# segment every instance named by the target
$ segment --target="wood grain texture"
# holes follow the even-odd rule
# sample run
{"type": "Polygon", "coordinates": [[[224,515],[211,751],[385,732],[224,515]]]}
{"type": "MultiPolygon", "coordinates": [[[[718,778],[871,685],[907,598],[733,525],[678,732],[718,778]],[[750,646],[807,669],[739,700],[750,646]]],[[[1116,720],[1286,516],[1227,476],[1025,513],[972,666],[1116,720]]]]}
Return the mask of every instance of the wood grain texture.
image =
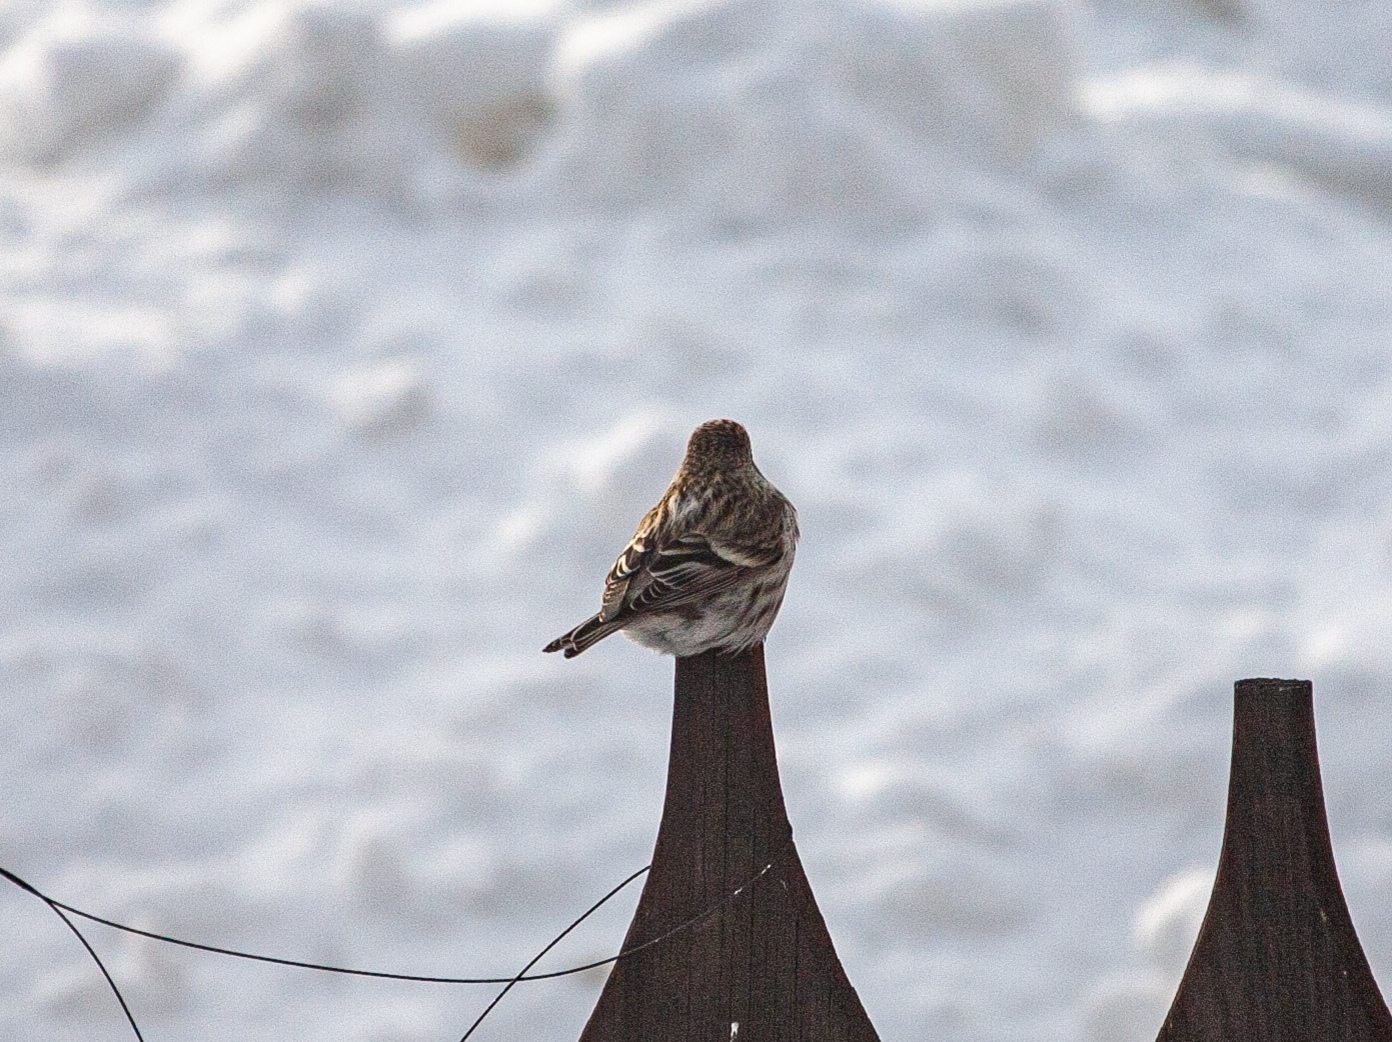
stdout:
{"type": "Polygon", "coordinates": [[[631,949],[718,904],[721,911],[650,949],[616,964],[581,1036],[583,1042],[878,1042],[878,1037],[841,966],[792,841],[778,773],[761,646],[733,656],[712,652],[677,660],[672,738],[665,806],[650,873],[623,948],[631,949]],[[755,877],[771,861],[774,866],[742,894],[726,902],[725,897],[755,877]]]}
{"type": "Polygon", "coordinates": [[[1201,932],[1157,1042],[1392,1042],[1392,1023],[1353,926],[1337,875],[1328,830],[1315,737],[1312,689],[1309,681],[1255,679],[1236,683],[1233,743],[1226,826],[1218,871],[1201,932]]]}

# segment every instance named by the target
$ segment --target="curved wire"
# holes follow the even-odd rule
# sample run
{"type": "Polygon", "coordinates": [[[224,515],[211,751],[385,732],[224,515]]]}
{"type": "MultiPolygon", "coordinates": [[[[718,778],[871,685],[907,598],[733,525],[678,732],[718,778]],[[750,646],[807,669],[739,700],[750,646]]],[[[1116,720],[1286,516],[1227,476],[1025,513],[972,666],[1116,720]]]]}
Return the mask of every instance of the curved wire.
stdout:
{"type": "MultiPolygon", "coordinates": [[[[770,870],[792,843],[791,835],[784,846],[747,882],[725,895],[723,899],[658,936],[609,958],[549,975],[560,976],[581,972],[611,963],[616,963],[655,946],[721,911],[744,891],[751,888],[770,870]]],[[[604,898],[568,927],[530,961],[517,976],[498,993],[461,1038],[460,1042],[467,1042],[470,1037],[514,985],[524,980],[540,979],[540,975],[535,977],[526,977],[527,972],[565,936],[601,906],[616,890],[604,898]]]]}
{"type": "Polygon", "coordinates": [[[596,902],[537,953],[516,976],[508,978],[453,978],[361,970],[267,956],[193,942],[133,927],[89,913],[51,898],[11,871],[0,866],[0,876],[44,902],[78,938],[98,967],[118,1002],[138,1042],[144,1042],[144,1038],[122,993],[95,950],[65,912],[137,936],[206,952],[254,961],[346,975],[424,983],[467,984],[501,983],[505,985],[463,1035],[460,1042],[466,1042],[509,991],[518,983],[551,979],[579,973],[623,960],[647,950],[712,917],[765,876],[793,844],[790,835],[783,847],[749,880],[700,912],[647,941],[607,958],[562,970],[528,975],[529,971],[563,939],[627,886],[651,869],[651,865],[635,871],[596,902]]]}
{"type": "MultiPolygon", "coordinates": [[[[604,896],[568,926],[531,959],[523,969],[506,984],[477,1018],[462,1037],[461,1042],[466,1042],[507,993],[518,983],[526,979],[527,972],[572,931],[589,917],[640,873],[634,875],[604,896]]],[[[579,972],[579,969],[572,969],[563,973],[579,972]]]]}
{"type": "MultiPolygon", "coordinates": [[[[144,1042],[143,1036],[124,997],[107,968],[95,950],[75,924],[70,920],[58,904],[48,899],[30,887],[25,887],[42,899],[77,937],[96,964],[116,998],[138,1042],[144,1042]]],[[[4,874],[9,878],[9,873],[4,874]]]]}
{"type": "MultiPolygon", "coordinates": [[[[0,876],[39,898],[52,907],[122,932],[204,952],[252,961],[345,975],[422,983],[451,984],[507,984],[515,981],[515,977],[449,977],[407,974],[349,968],[257,954],[190,941],[141,929],[98,916],[53,899],[10,871],[0,866],[0,876]]],[[[545,980],[593,968],[597,964],[524,977],[520,981],[545,980]]],[[[601,902],[607,901],[649,870],[651,866],[646,866],[633,873],[604,897],[601,902]]]]}

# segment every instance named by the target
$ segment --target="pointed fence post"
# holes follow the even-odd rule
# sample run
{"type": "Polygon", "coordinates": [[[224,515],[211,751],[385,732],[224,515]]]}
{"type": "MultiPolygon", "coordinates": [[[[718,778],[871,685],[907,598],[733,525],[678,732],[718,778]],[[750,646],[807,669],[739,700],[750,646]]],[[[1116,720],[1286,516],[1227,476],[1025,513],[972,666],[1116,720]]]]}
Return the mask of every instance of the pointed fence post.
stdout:
{"type": "Polygon", "coordinates": [[[878,1042],[878,1037],[840,963],[793,844],[778,774],[761,645],[735,656],[712,652],[676,660],[675,699],[666,799],[651,869],[622,950],[628,950],[690,923],[653,946],[615,964],[579,1042],[878,1042]]]}
{"type": "Polygon", "coordinates": [[[1355,932],[1337,875],[1327,824],[1316,745],[1311,683],[1297,680],[1250,679],[1235,684],[1234,734],[1225,834],[1212,896],[1195,947],[1157,1042],[1392,1042],[1392,1021],[1355,932]]]}

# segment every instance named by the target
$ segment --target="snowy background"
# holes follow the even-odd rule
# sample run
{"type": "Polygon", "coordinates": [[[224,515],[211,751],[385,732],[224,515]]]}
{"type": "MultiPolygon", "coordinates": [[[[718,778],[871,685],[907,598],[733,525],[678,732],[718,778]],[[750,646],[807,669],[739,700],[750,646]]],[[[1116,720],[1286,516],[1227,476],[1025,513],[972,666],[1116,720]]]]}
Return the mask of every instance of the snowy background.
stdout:
{"type": "MultiPolygon", "coordinates": [[[[665,773],[672,664],[617,638],[568,663],[538,648],[595,608],[602,574],[674,469],[691,426],[720,415],[747,423],[761,467],[800,507],[804,545],[767,652],[784,781],[801,852],[848,971],[886,1042],[1151,1042],[1196,933],[1221,838],[1233,680],[1252,675],[1313,677],[1332,830],[1348,898],[1375,972],[1392,986],[1392,760],[1384,699],[1392,670],[1392,8],[1382,0],[736,1],[719,4],[313,4],[290,0],[8,0],[0,25],[0,863],[77,906],[206,942],[412,973],[507,974],[652,850],[665,773]]],[[[492,991],[340,980],[136,944],[93,927],[151,1041],[450,1042],[492,991]]],[[[130,1038],[116,1005],[76,942],[40,903],[9,887],[0,892],[0,1037],[25,1042],[130,1038]]],[[[573,1041],[604,981],[602,972],[514,990],[477,1039],[573,1041]]],[[[614,952],[637,891],[555,953],[553,968],[614,952]]]]}

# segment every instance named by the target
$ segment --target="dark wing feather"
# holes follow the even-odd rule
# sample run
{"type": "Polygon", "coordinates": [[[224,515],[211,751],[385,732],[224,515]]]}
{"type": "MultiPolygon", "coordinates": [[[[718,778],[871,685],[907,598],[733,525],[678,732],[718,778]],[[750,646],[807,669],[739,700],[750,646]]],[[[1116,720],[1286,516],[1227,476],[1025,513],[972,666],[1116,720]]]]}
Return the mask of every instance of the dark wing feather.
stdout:
{"type": "Polygon", "coordinates": [[[599,615],[595,615],[580,624],[567,633],[548,644],[543,650],[544,654],[563,650],[567,659],[579,654],[615,631],[619,627],[612,623],[606,623],[599,615]]]}
{"type": "Polygon", "coordinates": [[[628,590],[635,576],[640,576],[647,564],[654,556],[655,544],[640,533],[618,557],[606,578],[600,616],[606,620],[611,619],[622,612],[628,590]]]}
{"type": "Polygon", "coordinates": [[[666,611],[703,598],[726,588],[748,574],[749,569],[720,555],[705,537],[693,534],[684,536],[660,546],[642,547],[637,539],[619,558],[610,574],[604,601],[604,617],[616,621],[636,615],[666,611]]]}

